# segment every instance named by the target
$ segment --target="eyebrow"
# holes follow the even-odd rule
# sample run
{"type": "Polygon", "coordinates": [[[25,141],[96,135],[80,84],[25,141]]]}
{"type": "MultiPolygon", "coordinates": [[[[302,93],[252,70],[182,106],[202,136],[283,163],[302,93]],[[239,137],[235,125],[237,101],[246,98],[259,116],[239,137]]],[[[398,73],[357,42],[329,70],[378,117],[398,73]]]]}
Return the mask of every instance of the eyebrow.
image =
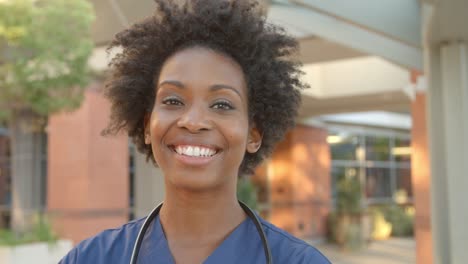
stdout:
{"type": "Polygon", "coordinates": [[[185,87],[181,82],[173,80],[166,80],[162,82],[158,85],[158,88],[162,86],[167,84],[175,86],[179,88],[184,89],[185,87]]]}
{"type": "MultiPolygon", "coordinates": [[[[231,86],[223,84],[215,84],[211,86],[210,87],[210,91],[216,91],[224,89],[226,89],[230,90],[234,92],[242,99],[242,97],[239,91],[231,86]]],[[[158,88],[162,86],[167,84],[172,85],[176,87],[181,89],[185,89],[185,85],[179,81],[173,80],[165,80],[158,85],[158,88]]]]}

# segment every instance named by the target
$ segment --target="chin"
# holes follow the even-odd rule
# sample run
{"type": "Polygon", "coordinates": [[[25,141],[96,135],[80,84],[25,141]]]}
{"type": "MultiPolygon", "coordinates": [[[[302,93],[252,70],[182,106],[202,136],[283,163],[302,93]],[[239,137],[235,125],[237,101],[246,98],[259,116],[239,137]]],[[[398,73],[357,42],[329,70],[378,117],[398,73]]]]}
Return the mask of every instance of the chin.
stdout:
{"type": "Polygon", "coordinates": [[[190,175],[175,175],[169,178],[169,182],[177,189],[181,189],[194,192],[210,192],[208,191],[219,189],[222,185],[227,183],[226,181],[222,181],[222,179],[216,179],[216,177],[210,177],[204,173],[200,173],[203,175],[196,175],[199,173],[190,173],[190,175]]]}

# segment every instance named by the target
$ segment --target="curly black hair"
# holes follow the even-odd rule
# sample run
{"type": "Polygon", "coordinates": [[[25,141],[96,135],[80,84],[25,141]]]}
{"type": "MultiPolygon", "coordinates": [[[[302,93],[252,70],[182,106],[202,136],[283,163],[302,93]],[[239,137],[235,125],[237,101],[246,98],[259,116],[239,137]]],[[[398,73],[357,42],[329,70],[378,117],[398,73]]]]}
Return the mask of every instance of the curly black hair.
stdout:
{"type": "Polygon", "coordinates": [[[295,39],[287,35],[282,28],[267,23],[259,11],[259,5],[256,1],[194,0],[187,0],[183,6],[167,0],[155,0],[158,9],[154,15],[117,34],[108,48],[120,47],[122,51],[111,60],[112,75],[105,89],[105,94],[111,103],[111,115],[109,124],[102,134],[115,134],[122,130],[126,131],[139,151],[155,163],[151,146],[144,144],[144,119],[146,114],[152,111],[156,93],[155,88],[160,70],[166,59],[173,54],[183,49],[196,46],[208,48],[232,58],[241,66],[247,83],[249,120],[254,123],[263,135],[262,144],[259,150],[252,154],[246,152],[239,170],[239,175],[251,174],[256,166],[273,151],[275,144],[283,138],[288,129],[294,125],[300,103],[300,89],[308,87],[299,78],[302,73],[299,68],[300,64],[291,60],[291,55],[297,51],[298,45],[295,39]]]}

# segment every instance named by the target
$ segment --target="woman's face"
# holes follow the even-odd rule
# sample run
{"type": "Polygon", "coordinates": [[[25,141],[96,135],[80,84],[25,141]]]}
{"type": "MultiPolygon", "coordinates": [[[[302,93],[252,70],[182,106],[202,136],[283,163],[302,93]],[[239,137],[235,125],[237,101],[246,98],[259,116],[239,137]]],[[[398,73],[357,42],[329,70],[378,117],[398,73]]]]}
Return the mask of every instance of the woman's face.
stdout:
{"type": "Polygon", "coordinates": [[[151,144],[154,157],[166,177],[166,183],[176,187],[194,190],[202,190],[224,186],[235,185],[240,165],[246,151],[253,153],[258,150],[261,142],[261,136],[255,127],[249,126],[248,113],[248,97],[245,79],[241,68],[234,60],[220,53],[202,47],[193,47],[178,52],[167,59],[162,68],[156,86],[156,97],[152,113],[145,127],[146,135],[145,144],[151,144]]]}

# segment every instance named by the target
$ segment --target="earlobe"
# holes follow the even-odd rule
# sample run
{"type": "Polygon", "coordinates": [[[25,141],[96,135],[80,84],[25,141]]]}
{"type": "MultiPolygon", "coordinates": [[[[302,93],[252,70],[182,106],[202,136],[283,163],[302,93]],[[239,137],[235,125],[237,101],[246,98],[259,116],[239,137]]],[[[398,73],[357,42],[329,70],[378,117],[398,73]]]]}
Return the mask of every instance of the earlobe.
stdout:
{"type": "Polygon", "coordinates": [[[247,152],[251,153],[255,153],[260,149],[262,141],[262,136],[259,130],[255,127],[252,127],[249,132],[249,136],[247,144],[247,149],[246,147],[247,152]]]}
{"type": "Polygon", "coordinates": [[[144,143],[147,145],[151,144],[149,129],[149,117],[147,113],[144,118],[144,143]]]}
{"type": "Polygon", "coordinates": [[[252,154],[257,152],[261,146],[261,142],[249,142],[247,146],[247,152],[251,153],[252,154]]]}

